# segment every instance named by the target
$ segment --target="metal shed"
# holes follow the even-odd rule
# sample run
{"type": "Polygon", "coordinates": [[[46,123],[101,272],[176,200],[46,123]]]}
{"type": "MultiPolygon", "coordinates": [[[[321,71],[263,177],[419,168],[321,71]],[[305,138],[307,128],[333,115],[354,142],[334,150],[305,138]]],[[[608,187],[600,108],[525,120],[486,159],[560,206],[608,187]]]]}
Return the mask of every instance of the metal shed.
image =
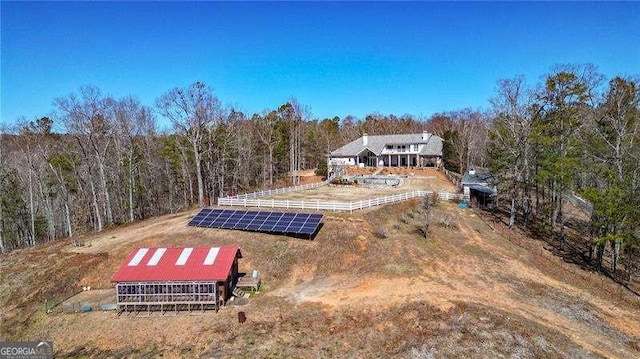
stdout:
{"type": "Polygon", "coordinates": [[[470,197],[472,201],[483,207],[492,208],[495,204],[495,200],[497,193],[497,189],[495,185],[495,178],[493,174],[487,172],[481,173],[477,172],[472,167],[463,177],[460,184],[464,194],[470,197]]]}

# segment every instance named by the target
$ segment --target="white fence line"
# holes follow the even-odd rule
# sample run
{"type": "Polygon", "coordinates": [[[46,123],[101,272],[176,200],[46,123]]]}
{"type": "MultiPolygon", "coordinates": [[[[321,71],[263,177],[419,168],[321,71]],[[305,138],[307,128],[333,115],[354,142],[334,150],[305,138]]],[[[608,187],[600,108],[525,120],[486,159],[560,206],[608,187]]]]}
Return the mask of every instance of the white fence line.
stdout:
{"type": "Polygon", "coordinates": [[[332,177],[322,182],[310,183],[310,184],[287,187],[261,191],[238,195],[218,198],[219,205],[222,198],[224,200],[229,199],[243,199],[258,198],[278,194],[280,194],[309,189],[312,189],[324,186],[331,182],[334,178],[332,177]]]}
{"type": "MultiPolygon", "coordinates": [[[[346,211],[350,211],[396,202],[407,200],[413,198],[422,197],[433,194],[435,192],[418,190],[394,195],[374,198],[357,201],[347,202],[311,200],[304,201],[264,199],[240,198],[234,197],[218,198],[218,206],[266,207],[271,208],[304,209],[317,210],[346,211]]],[[[467,195],[445,192],[438,192],[438,198],[441,200],[450,200],[454,199],[465,200],[469,200],[467,195]]]]}

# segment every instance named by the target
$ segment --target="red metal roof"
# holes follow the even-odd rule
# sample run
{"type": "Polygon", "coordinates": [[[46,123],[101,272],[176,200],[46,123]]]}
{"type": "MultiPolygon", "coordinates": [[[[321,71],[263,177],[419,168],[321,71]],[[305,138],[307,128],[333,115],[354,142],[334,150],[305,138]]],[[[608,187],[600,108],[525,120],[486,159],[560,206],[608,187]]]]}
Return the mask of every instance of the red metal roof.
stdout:
{"type": "Polygon", "coordinates": [[[219,247],[171,248],[137,248],[128,256],[119,269],[111,278],[111,282],[163,281],[202,281],[207,280],[226,281],[235,259],[242,257],[239,247],[219,247]]]}

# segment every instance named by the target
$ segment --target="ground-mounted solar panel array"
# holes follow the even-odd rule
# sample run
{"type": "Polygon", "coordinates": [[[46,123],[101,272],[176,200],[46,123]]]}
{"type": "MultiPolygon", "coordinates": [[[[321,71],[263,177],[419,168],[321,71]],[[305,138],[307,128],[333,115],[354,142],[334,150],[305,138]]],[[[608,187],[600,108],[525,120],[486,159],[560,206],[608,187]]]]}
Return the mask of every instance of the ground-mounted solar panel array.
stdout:
{"type": "Polygon", "coordinates": [[[273,212],[265,211],[257,211],[210,209],[204,208],[187,224],[190,226],[209,228],[216,228],[266,232],[305,235],[312,235],[318,230],[323,214],[273,212]]]}

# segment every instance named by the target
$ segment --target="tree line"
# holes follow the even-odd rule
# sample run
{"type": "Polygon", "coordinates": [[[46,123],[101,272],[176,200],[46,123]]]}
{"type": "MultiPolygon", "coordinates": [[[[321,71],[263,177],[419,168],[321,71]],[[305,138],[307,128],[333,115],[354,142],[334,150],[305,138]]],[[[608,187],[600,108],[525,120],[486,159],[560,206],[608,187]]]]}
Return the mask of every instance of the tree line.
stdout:
{"type": "Polygon", "coordinates": [[[610,251],[610,274],[618,276],[618,264],[623,260],[627,275],[637,269],[640,230],[640,92],[637,80],[620,76],[606,81],[592,65],[557,67],[538,84],[531,88],[522,76],[498,81],[495,97],[491,99],[492,109],[488,148],[490,168],[498,177],[497,183],[501,196],[508,202],[508,227],[520,226],[557,241],[559,252],[573,251],[582,255],[585,261],[601,271],[606,247],[610,251]],[[578,229],[586,248],[567,248],[567,228],[578,229]],[[590,215],[582,226],[575,222],[575,216],[570,216],[571,205],[586,208],[590,215]]]}
{"type": "Polygon", "coordinates": [[[590,212],[587,237],[592,239],[594,257],[600,266],[605,246],[611,248],[613,268],[637,248],[640,217],[640,120],[638,80],[621,77],[605,80],[592,65],[556,67],[537,84],[530,86],[522,76],[499,80],[489,109],[463,109],[439,113],[426,118],[372,113],[361,119],[352,116],[314,119],[309,108],[293,99],[273,108],[249,116],[233,107],[224,106],[211,87],[199,82],[165,92],[150,106],[143,104],[134,96],[114,99],[92,86],[82,86],[77,92],[53,99],[52,116],[20,121],[15,127],[0,131],[0,250],[5,251],[163,214],[214,204],[218,197],[260,189],[298,183],[300,171],[315,169],[319,175],[326,175],[326,153],[367,133],[374,135],[431,131],[444,139],[444,161],[446,169],[463,174],[469,167],[486,167],[495,173],[510,227],[535,228],[537,232],[558,238],[560,247],[564,248],[567,224],[566,202],[587,199],[590,212]],[[171,122],[171,130],[159,130],[159,116],[171,122]]]}
{"type": "MultiPolygon", "coordinates": [[[[95,86],[83,86],[77,92],[53,99],[52,115],[29,120],[22,118],[14,128],[3,128],[0,134],[0,250],[5,251],[91,231],[101,231],[106,227],[200,206],[214,205],[217,197],[260,189],[299,183],[300,171],[315,169],[318,175],[327,175],[326,153],[366,133],[377,134],[418,132],[429,128],[430,122],[408,116],[372,114],[361,120],[353,117],[312,119],[309,108],[292,99],[274,109],[248,116],[242,112],[222,104],[210,87],[199,81],[186,87],[171,89],[157,98],[153,106],[144,105],[134,96],[115,98],[104,94],[95,86]],[[169,120],[172,129],[159,131],[158,117],[169,120]]],[[[447,125],[441,120],[431,122],[445,129],[447,125]]]]}

